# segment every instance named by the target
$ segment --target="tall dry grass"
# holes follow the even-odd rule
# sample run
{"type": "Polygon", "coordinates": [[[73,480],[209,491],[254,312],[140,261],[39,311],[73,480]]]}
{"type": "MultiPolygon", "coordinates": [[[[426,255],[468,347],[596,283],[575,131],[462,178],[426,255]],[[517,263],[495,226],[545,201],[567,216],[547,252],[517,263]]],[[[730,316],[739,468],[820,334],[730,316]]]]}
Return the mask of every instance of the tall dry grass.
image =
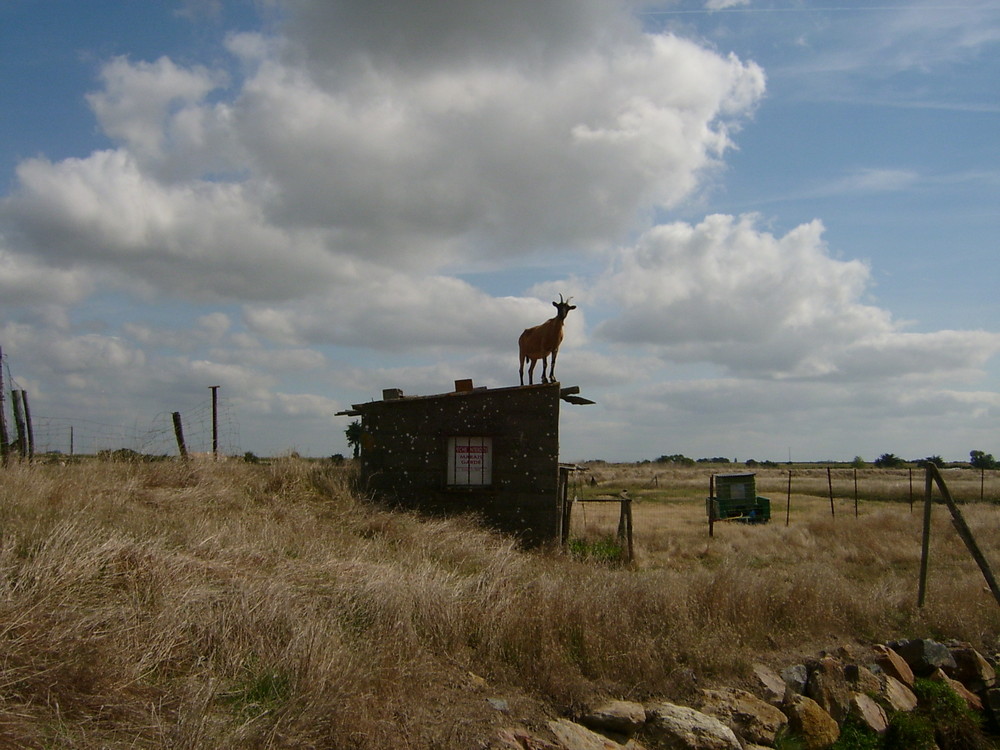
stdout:
{"type": "MultiPolygon", "coordinates": [[[[822,501],[803,497],[792,525],[722,526],[709,542],[697,499],[639,503],[635,509],[639,563],[630,569],[581,561],[555,551],[521,552],[512,541],[486,532],[469,519],[431,520],[380,510],[352,496],[345,472],[335,466],[288,459],[264,466],[232,462],[13,466],[0,472],[0,745],[30,748],[477,747],[504,724],[537,722],[557,712],[569,713],[596,696],[684,698],[694,687],[714,682],[738,683],[756,658],[778,663],[846,642],[909,635],[959,636],[992,651],[1000,628],[1000,609],[983,591],[982,580],[937,510],[929,606],[915,610],[918,522],[901,506],[872,507],[859,517],[824,515],[822,501]],[[510,715],[498,712],[486,698],[506,699],[510,715]]],[[[996,550],[1000,537],[993,506],[966,506],[968,519],[987,549],[996,550]]],[[[589,510],[586,523],[599,527],[598,510],[589,510]]]]}

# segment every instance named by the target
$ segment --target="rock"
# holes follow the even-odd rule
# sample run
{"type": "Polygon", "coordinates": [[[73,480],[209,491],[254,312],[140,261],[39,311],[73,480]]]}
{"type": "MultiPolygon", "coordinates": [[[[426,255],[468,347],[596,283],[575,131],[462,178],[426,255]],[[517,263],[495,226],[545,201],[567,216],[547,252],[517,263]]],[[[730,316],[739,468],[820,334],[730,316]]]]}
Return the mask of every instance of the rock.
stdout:
{"type": "Polygon", "coordinates": [[[851,700],[849,713],[870,729],[880,734],[884,733],[888,728],[888,719],[885,712],[879,704],[868,695],[861,693],[854,693],[851,700]]]}
{"type": "Polygon", "coordinates": [[[869,669],[863,666],[855,664],[849,664],[845,666],[844,673],[848,683],[852,688],[854,692],[862,693],[870,695],[878,695],[881,690],[881,679],[869,669]]]}
{"type": "Polygon", "coordinates": [[[785,684],[787,690],[794,694],[802,695],[805,691],[808,678],[808,671],[805,665],[799,664],[787,667],[781,671],[781,677],[785,684]]]}
{"type": "Polygon", "coordinates": [[[847,681],[843,662],[835,657],[827,656],[809,664],[809,675],[806,687],[806,696],[812,699],[839,723],[847,716],[849,710],[852,691],[847,681]]]}
{"type": "Polygon", "coordinates": [[[581,718],[581,723],[591,729],[601,732],[608,732],[623,736],[627,738],[636,734],[642,727],[645,722],[645,708],[640,704],[628,701],[614,700],[603,704],[594,709],[587,712],[581,718]]]}
{"type": "Polygon", "coordinates": [[[1000,688],[992,688],[985,691],[984,698],[984,703],[986,711],[991,727],[994,732],[1000,730],[1000,688]]]}
{"type": "Polygon", "coordinates": [[[983,702],[978,696],[970,691],[961,683],[948,677],[944,670],[938,669],[928,678],[934,681],[942,682],[950,686],[958,695],[964,699],[969,708],[979,711],[983,711],[983,702]]]}
{"type": "Polygon", "coordinates": [[[900,655],[890,648],[884,645],[876,645],[874,649],[876,662],[884,673],[891,676],[908,687],[913,688],[915,678],[912,670],[905,660],[900,655]]]}
{"type": "Polygon", "coordinates": [[[742,741],[765,745],[772,745],[779,730],[787,724],[788,719],[780,710],[746,691],[732,688],[716,690],[703,690],[701,711],[717,718],[730,728],[742,741]]]}
{"type": "Polygon", "coordinates": [[[973,692],[978,693],[994,686],[996,682],[996,673],[994,667],[975,649],[968,644],[961,644],[948,648],[956,664],[955,669],[943,668],[948,676],[960,682],[973,692]]]}
{"type": "Polygon", "coordinates": [[[741,745],[732,730],[717,719],[691,708],[662,702],[646,705],[646,721],[644,732],[654,740],[654,744],[660,744],[680,750],[741,750],[741,745]]]}
{"type": "MultiPolygon", "coordinates": [[[[564,750],[622,750],[622,745],[581,725],[565,719],[558,719],[548,722],[549,729],[555,735],[558,746],[564,750]]],[[[640,746],[634,743],[630,743],[626,747],[633,748],[639,750],[640,746]]]]}
{"type": "Polygon", "coordinates": [[[792,732],[800,736],[804,743],[806,750],[825,750],[833,745],[840,736],[840,728],[836,721],[812,699],[801,695],[793,695],[783,708],[785,713],[789,720],[789,726],[792,732]]]}
{"type": "Polygon", "coordinates": [[[557,745],[534,735],[521,727],[503,728],[498,734],[497,741],[489,746],[491,749],[502,750],[564,750],[557,745]]]}
{"type": "Polygon", "coordinates": [[[932,674],[937,668],[953,669],[958,666],[947,647],[940,643],[929,639],[910,639],[912,640],[895,641],[888,644],[890,648],[898,653],[906,662],[917,677],[926,677],[932,674]]]}
{"type": "Polygon", "coordinates": [[[909,712],[915,709],[918,703],[916,696],[911,689],[895,678],[889,675],[885,675],[881,695],[886,701],[893,711],[909,712]]]}
{"type": "Polygon", "coordinates": [[[506,699],[490,697],[486,699],[491,707],[500,712],[506,714],[510,712],[509,704],[506,699]]]}
{"type": "Polygon", "coordinates": [[[786,688],[785,683],[776,671],[763,664],[758,663],[753,665],[752,670],[758,693],[764,700],[773,705],[780,705],[784,698],[786,688]]]}

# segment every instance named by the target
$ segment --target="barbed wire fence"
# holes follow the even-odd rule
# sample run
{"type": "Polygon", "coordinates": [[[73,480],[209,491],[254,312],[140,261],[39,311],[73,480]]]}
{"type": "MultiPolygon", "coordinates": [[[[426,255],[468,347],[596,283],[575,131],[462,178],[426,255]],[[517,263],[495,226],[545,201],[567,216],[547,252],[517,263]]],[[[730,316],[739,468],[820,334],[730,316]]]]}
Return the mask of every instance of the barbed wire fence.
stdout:
{"type": "MultiPolygon", "coordinates": [[[[37,414],[33,410],[30,414],[30,433],[34,455],[91,455],[106,451],[126,450],[150,456],[178,456],[179,450],[174,429],[173,412],[161,412],[145,422],[137,418],[130,424],[117,424],[91,419],[37,414]]],[[[223,455],[241,455],[239,425],[232,402],[222,394],[216,394],[214,408],[212,395],[206,389],[206,397],[179,411],[188,453],[211,453],[217,436],[219,453],[223,455]]],[[[5,355],[0,352],[0,419],[6,426],[10,452],[16,452],[14,442],[20,435],[15,407],[15,392],[28,403],[26,392],[12,375],[5,355]]],[[[24,421],[26,417],[22,413],[19,420],[24,421]]]]}

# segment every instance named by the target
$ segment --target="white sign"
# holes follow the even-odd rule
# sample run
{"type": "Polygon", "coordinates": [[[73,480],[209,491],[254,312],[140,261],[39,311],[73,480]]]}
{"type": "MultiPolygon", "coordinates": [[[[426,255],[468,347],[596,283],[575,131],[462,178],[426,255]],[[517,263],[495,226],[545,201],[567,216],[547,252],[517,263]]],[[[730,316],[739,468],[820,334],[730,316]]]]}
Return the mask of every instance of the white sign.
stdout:
{"type": "Polygon", "coordinates": [[[487,485],[492,483],[492,437],[453,437],[449,439],[448,454],[448,485],[487,485]]]}

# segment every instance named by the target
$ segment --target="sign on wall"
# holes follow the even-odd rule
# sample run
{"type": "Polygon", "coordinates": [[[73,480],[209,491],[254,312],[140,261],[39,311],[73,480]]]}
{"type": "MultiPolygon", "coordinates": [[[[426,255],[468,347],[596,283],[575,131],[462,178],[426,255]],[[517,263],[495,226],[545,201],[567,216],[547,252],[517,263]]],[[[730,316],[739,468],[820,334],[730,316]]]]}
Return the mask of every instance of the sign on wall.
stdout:
{"type": "Polygon", "coordinates": [[[471,486],[488,485],[492,483],[492,437],[450,437],[448,447],[448,484],[471,486]]]}

